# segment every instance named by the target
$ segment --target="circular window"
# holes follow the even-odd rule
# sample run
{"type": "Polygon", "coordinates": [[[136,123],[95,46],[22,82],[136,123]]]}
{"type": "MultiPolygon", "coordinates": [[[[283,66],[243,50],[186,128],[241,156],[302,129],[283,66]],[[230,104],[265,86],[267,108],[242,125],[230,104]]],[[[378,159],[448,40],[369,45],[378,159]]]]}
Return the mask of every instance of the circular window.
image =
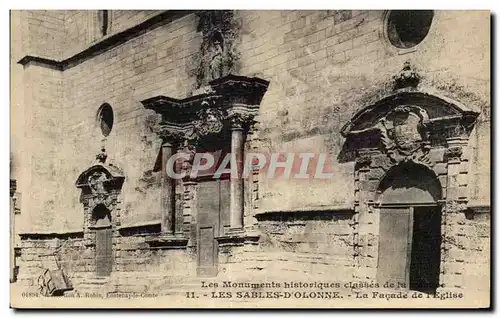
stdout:
{"type": "Polygon", "coordinates": [[[114,116],[112,108],[109,104],[103,104],[99,109],[97,118],[101,129],[102,134],[106,137],[109,135],[112,129],[114,120],[114,116]]]}
{"type": "Polygon", "coordinates": [[[393,45],[399,48],[410,48],[420,43],[425,38],[429,31],[434,14],[432,10],[394,10],[389,13],[387,24],[387,32],[389,40],[393,45]]]}

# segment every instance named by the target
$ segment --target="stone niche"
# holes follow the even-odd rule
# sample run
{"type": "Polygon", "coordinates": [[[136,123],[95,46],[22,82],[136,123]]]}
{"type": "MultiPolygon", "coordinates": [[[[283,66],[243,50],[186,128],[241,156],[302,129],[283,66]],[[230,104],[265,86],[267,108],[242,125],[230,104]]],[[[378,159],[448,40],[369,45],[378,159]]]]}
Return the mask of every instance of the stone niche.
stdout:
{"type": "MultiPolygon", "coordinates": [[[[342,128],[341,133],[346,139],[341,156],[355,161],[355,206],[354,257],[358,268],[355,278],[374,280],[384,275],[381,265],[386,239],[382,237],[382,230],[390,212],[399,211],[409,211],[411,227],[415,225],[414,216],[417,210],[428,207],[440,214],[436,231],[440,237],[440,259],[437,264],[439,279],[438,288],[447,288],[458,287],[453,283],[455,279],[443,270],[456,259],[449,257],[449,242],[455,241],[461,229],[453,220],[459,215],[468,214],[467,181],[469,155],[468,140],[478,114],[460,103],[441,96],[430,94],[416,89],[415,85],[398,85],[394,93],[362,109],[342,128]]],[[[415,79],[414,73],[402,79],[415,79]]],[[[416,240],[410,234],[408,240],[416,240]]],[[[402,268],[410,268],[402,262],[402,268]]]]}

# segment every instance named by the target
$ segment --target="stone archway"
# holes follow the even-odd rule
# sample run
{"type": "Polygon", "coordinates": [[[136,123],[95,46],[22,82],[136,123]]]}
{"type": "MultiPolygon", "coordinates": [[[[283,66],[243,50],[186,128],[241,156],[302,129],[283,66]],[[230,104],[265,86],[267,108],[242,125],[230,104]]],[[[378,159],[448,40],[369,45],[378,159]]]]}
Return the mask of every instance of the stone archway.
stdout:
{"type": "Polygon", "coordinates": [[[117,228],[120,224],[120,216],[118,204],[122,186],[124,179],[123,173],[116,167],[111,165],[97,164],[84,171],[78,178],[76,183],[76,187],[82,189],[80,200],[84,207],[84,224],[83,228],[85,245],[88,249],[93,250],[95,262],[93,264],[96,276],[109,276],[113,270],[115,257],[118,233],[117,228]]]}
{"type": "Polygon", "coordinates": [[[382,286],[387,286],[434,293],[439,285],[441,245],[441,235],[442,207],[439,203],[441,199],[441,185],[435,174],[425,166],[409,162],[400,164],[391,168],[385,175],[379,185],[377,200],[377,207],[379,215],[379,237],[377,267],[377,279],[382,286]]]}
{"type": "MultiPolygon", "coordinates": [[[[355,192],[353,224],[354,224],[354,261],[358,268],[354,276],[355,279],[376,280],[379,274],[380,235],[384,230],[380,225],[380,208],[385,204],[389,207],[388,202],[378,201],[384,196],[393,198],[393,208],[408,206],[419,202],[407,202],[406,196],[420,196],[424,193],[417,194],[414,189],[405,194],[402,190],[389,193],[381,185],[391,169],[402,164],[410,164],[419,165],[432,172],[433,180],[438,180],[440,189],[441,196],[431,196],[424,200],[436,209],[441,208],[440,232],[442,240],[441,251],[447,242],[453,241],[460,229],[450,224],[449,220],[455,219],[466,212],[468,200],[467,196],[468,156],[468,140],[478,114],[465,106],[448,98],[419,91],[412,86],[399,89],[394,93],[359,110],[341,130],[342,135],[346,138],[340,157],[355,162],[354,176],[355,192]]],[[[439,290],[454,288],[453,277],[441,272],[439,278],[439,290]]],[[[444,268],[456,261],[444,253],[439,266],[444,268]]],[[[412,78],[412,74],[401,74],[402,79],[412,78]]],[[[401,280],[410,282],[406,276],[401,280]]],[[[404,234],[409,230],[402,228],[404,234]]],[[[411,254],[406,259],[411,261],[411,254]]]]}

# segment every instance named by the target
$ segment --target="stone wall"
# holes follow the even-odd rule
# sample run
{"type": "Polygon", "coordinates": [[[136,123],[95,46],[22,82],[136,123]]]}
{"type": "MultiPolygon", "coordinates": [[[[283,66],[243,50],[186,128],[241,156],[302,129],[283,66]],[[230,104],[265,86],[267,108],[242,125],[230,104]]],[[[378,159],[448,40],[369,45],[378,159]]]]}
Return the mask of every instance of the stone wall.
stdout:
{"type": "Polygon", "coordinates": [[[19,284],[32,291],[36,291],[38,287],[38,278],[44,269],[56,270],[63,269],[75,290],[88,292],[95,288],[106,288],[106,292],[166,292],[174,286],[186,283],[190,278],[196,276],[196,256],[192,249],[170,249],[150,247],[146,242],[146,236],[136,235],[119,237],[117,243],[113,246],[114,252],[114,263],[112,275],[100,283],[95,283],[95,247],[86,245],[85,240],[77,233],[72,237],[56,238],[52,234],[52,238],[23,238],[22,245],[22,252],[17,265],[21,268],[18,278],[19,284]]]}
{"type": "Polygon", "coordinates": [[[490,285],[490,259],[491,252],[490,217],[488,213],[484,213],[473,216],[470,214],[461,213],[459,214],[452,214],[447,216],[447,226],[450,234],[445,243],[445,249],[442,257],[444,261],[441,271],[442,271],[444,283],[451,288],[464,289],[470,292],[476,292],[485,295],[489,293],[490,285]]]}
{"type": "Polygon", "coordinates": [[[108,10],[108,33],[104,36],[100,29],[99,18],[100,10],[66,10],[57,12],[64,17],[64,42],[63,58],[67,58],[77,53],[98,42],[104,38],[125,30],[145,21],[161,12],[157,10],[108,10]]]}
{"type": "Polygon", "coordinates": [[[292,277],[300,277],[305,280],[312,277],[320,278],[326,275],[330,281],[352,281],[354,269],[354,257],[352,212],[339,212],[323,211],[322,213],[316,212],[296,212],[286,215],[274,215],[271,219],[268,215],[258,223],[258,230],[262,234],[258,243],[246,244],[237,246],[220,244],[219,258],[221,275],[226,275],[235,280],[249,280],[263,278],[267,280],[288,280],[292,277]]]}
{"type": "Polygon", "coordinates": [[[20,284],[36,289],[38,286],[38,278],[44,269],[55,270],[59,268],[63,268],[70,279],[70,281],[76,285],[85,279],[92,276],[94,257],[92,250],[86,249],[83,243],[83,239],[77,236],[63,239],[55,238],[24,238],[21,245],[22,251],[19,260],[19,266],[21,269],[19,273],[18,280],[20,284]]]}

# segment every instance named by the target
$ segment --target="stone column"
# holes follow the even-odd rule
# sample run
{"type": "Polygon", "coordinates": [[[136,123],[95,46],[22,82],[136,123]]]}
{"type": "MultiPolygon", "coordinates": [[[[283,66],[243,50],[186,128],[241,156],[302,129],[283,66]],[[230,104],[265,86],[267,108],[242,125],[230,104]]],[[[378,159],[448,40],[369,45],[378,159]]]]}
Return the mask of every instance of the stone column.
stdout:
{"type": "MultiPolygon", "coordinates": [[[[443,247],[446,252],[447,257],[442,261],[441,266],[444,270],[440,277],[440,283],[441,287],[448,291],[452,291],[457,288],[460,289],[464,287],[463,264],[467,262],[467,251],[458,245],[468,246],[467,242],[467,238],[463,233],[469,233],[470,228],[467,225],[465,214],[467,206],[467,182],[468,160],[466,153],[468,140],[464,137],[452,137],[447,139],[447,148],[445,152],[445,159],[447,163],[446,206],[446,210],[443,216],[442,234],[445,244],[443,247]]],[[[444,253],[443,248],[441,253],[444,253]]]]}
{"type": "Polygon", "coordinates": [[[167,161],[174,153],[173,149],[174,147],[172,142],[165,140],[162,145],[162,165],[161,169],[162,173],[161,192],[162,209],[161,220],[161,231],[163,235],[173,236],[174,232],[175,199],[175,180],[169,177],[167,173],[167,161]]]}
{"type": "Polygon", "coordinates": [[[376,165],[374,158],[384,156],[386,154],[380,155],[378,151],[373,149],[363,149],[358,151],[358,155],[356,159],[355,178],[355,213],[353,222],[355,227],[354,238],[354,247],[353,257],[354,263],[357,267],[354,273],[355,279],[364,279],[369,278],[375,280],[377,272],[378,221],[378,213],[374,212],[373,205],[379,179],[372,175],[376,165]]]}
{"type": "Polygon", "coordinates": [[[244,182],[242,174],[243,174],[244,146],[244,120],[239,116],[232,118],[231,135],[231,155],[234,156],[236,167],[231,167],[237,172],[237,176],[231,176],[230,183],[230,226],[231,230],[243,231],[244,205],[244,182]]]}

